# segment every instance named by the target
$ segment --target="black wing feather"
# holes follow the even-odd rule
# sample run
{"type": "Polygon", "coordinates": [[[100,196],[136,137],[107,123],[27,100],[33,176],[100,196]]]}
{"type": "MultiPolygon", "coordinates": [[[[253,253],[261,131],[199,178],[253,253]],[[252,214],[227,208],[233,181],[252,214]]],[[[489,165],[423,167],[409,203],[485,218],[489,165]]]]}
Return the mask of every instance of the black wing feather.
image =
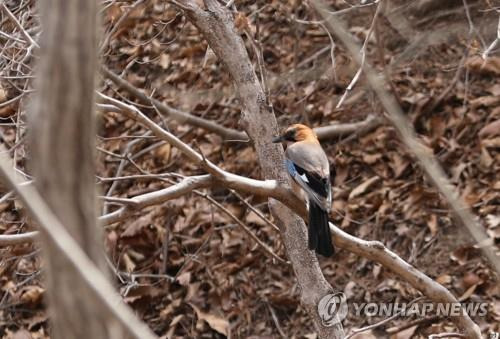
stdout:
{"type": "Polygon", "coordinates": [[[296,164],[293,164],[296,170],[299,175],[305,175],[308,181],[308,186],[310,186],[313,191],[323,197],[327,198],[329,193],[328,191],[329,185],[329,178],[323,178],[313,173],[307,171],[296,164]]]}

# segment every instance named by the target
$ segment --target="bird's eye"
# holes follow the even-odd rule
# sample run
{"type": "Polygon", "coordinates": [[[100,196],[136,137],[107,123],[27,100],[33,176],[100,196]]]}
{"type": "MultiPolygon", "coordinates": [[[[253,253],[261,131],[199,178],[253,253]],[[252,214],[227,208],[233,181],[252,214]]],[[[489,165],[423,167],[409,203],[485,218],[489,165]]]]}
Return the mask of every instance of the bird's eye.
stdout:
{"type": "Polygon", "coordinates": [[[291,142],[295,141],[295,130],[288,130],[285,134],[284,139],[288,141],[293,141],[291,142]]]}

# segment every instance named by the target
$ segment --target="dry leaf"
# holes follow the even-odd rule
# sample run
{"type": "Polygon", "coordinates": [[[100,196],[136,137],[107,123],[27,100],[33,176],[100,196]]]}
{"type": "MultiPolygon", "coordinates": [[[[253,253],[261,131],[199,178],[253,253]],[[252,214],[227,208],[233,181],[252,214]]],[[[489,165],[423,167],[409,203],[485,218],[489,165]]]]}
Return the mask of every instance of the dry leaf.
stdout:
{"type": "Polygon", "coordinates": [[[12,332],[8,331],[6,335],[7,336],[2,337],[5,339],[31,339],[33,338],[31,334],[28,330],[24,329],[19,329],[18,331],[14,332],[12,332]]]}
{"type": "Polygon", "coordinates": [[[479,137],[484,138],[488,138],[488,137],[500,135],[500,120],[496,120],[483,127],[478,133],[479,137]]]}
{"type": "Polygon", "coordinates": [[[427,225],[429,228],[432,236],[434,236],[437,234],[438,226],[438,220],[436,215],[434,214],[432,214],[429,221],[428,220],[427,225]]]}
{"type": "Polygon", "coordinates": [[[452,278],[451,276],[447,274],[443,274],[436,278],[436,282],[437,282],[442,285],[444,285],[448,284],[452,282],[452,278]]]}
{"type": "Polygon", "coordinates": [[[482,283],[483,282],[481,278],[473,272],[467,272],[465,276],[464,276],[462,280],[463,280],[464,287],[468,288],[474,285],[478,285],[482,283]]]}
{"type": "Polygon", "coordinates": [[[486,216],[486,221],[490,229],[491,228],[495,228],[499,226],[500,224],[500,216],[490,214],[486,216]]]}
{"type": "Polygon", "coordinates": [[[184,286],[188,286],[190,282],[191,278],[191,272],[187,271],[185,272],[184,272],[177,277],[177,281],[180,285],[184,286]]]}
{"type": "Polygon", "coordinates": [[[215,315],[203,312],[197,307],[193,304],[189,303],[189,304],[195,311],[199,320],[202,320],[206,322],[211,328],[220,333],[226,336],[230,335],[229,334],[229,322],[225,319],[215,315]]]}
{"type": "Polygon", "coordinates": [[[466,291],[463,295],[458,298],[459,301],[462,302],[468,299],[474,292],[478,285],[479,284],[474,284],[466,290],[466,291]]]}
{"type": "Polygon", "coordinates": [[[394,334],[390,336],[390,339],[409,339],[412,337],[416,330],[418,326],[419,325],[414,325],[416,326],[409,327],[409,328],[394,334]]]}
{"type": "Polygon", "coordinates": [[[352,190],[348,198],[349,200],[361,195],[367,191],[370,187],[372,185],[376,183],[381,178],[377,176],[375,176],[365,181],[352,190]]]}
{"type": "Polygon", "coordinates": [[[353,339],[376,339],[378,338],[374,335],[372,330],[368,330],[357,334],[351,337],[353,339]]]}
{"type": "Polygon", "coordinates": [[[482,74],[491,74],[500,75],[500,57],[496,57],[490,56],[485,60],[478,56],[474,56],[467,59],[466,65],[470,70],[482,74]]]}
{"type": "Polygon", "coordinates": [[[22,302],[27,303],[34,305],[37,305],[42,299],[43,295],[45,291],[44,289],[38,286],[31,286],[22,292],[22,293],[20,298],[22,302]]]}

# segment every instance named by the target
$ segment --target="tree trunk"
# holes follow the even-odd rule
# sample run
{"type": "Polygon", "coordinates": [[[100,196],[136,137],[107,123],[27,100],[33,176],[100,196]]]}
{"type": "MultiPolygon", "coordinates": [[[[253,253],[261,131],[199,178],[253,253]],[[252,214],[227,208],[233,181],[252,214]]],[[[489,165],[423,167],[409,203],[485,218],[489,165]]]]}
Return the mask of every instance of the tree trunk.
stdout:
{"type": "MultiPolygon", "coordinates": [[[[101,234],[96,225],[96,209],[94,167],[94,100],[97,41],[97,2],[93,0],[46,0],[40,2],[42,28],[40,61],[37,81],[37,90],[31,120],[32,133],[31,138],[32,162],[36,186],[50,207],[90,258],[104,271],[105,265],[101,234]]],[[[116,331],[116,322],[107,319],[96,306],[96,301],[83,282],[72,268],[65,256],[49,245],[49,239],[44,236],[42,242],[47,264],[47,282],[49,311],[52,329],[52,338],[102,338],[121,337],[116,331]],[[108,332],[114,329],[113,336],[108,332]]]]}
{"type": "MultiPolygon", "coordinates": [[[[217,56],[225,65],[232,77],[242,103],[242,123],[247,133],[253,142],[263,174],[266,178],[270,178],[285,182],[289,180],[284,167],[284,155],[282,146],[271,143],[272,137],[276,135],[278,131],[276,118],[266,103],[266,98],[263,90],[258,80],[242,39],[236,31],[232,15],[229,10],[222,6],[215,0],[205,0],[206,11],[201,9],[193,1],[185,1],[187,8],[186,14],[190,20],[202,33],[217,56]]],[[[271,211],[280,228],[283,240],[301,290],[301,300],[313,322],[320,338],[344,338],[343,326],[338,322],[332,326],[324,326],[321,318],[318,313],[318,303],[324,296],[333,292],[332,288],[323,276],[315,254],[307,248],[307,234],[304,221],[285,206],[276,200],[270,199],[269,203],[271,211]]]]}

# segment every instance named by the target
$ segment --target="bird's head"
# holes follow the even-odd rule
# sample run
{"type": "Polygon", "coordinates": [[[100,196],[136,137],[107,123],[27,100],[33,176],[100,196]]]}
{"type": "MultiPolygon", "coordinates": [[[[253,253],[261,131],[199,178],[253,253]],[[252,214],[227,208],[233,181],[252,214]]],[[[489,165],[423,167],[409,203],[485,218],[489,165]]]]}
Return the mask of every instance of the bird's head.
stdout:
{"type": "Polygon", "coordinates": [[[288,144],[301,141],[318,142],[317,136],[313,130],[307,126],[300,124],[295,124],[290,126],[280,135],[273,138],[272,141],[274,143],[280,143],[284,142],[288,144]]]}

